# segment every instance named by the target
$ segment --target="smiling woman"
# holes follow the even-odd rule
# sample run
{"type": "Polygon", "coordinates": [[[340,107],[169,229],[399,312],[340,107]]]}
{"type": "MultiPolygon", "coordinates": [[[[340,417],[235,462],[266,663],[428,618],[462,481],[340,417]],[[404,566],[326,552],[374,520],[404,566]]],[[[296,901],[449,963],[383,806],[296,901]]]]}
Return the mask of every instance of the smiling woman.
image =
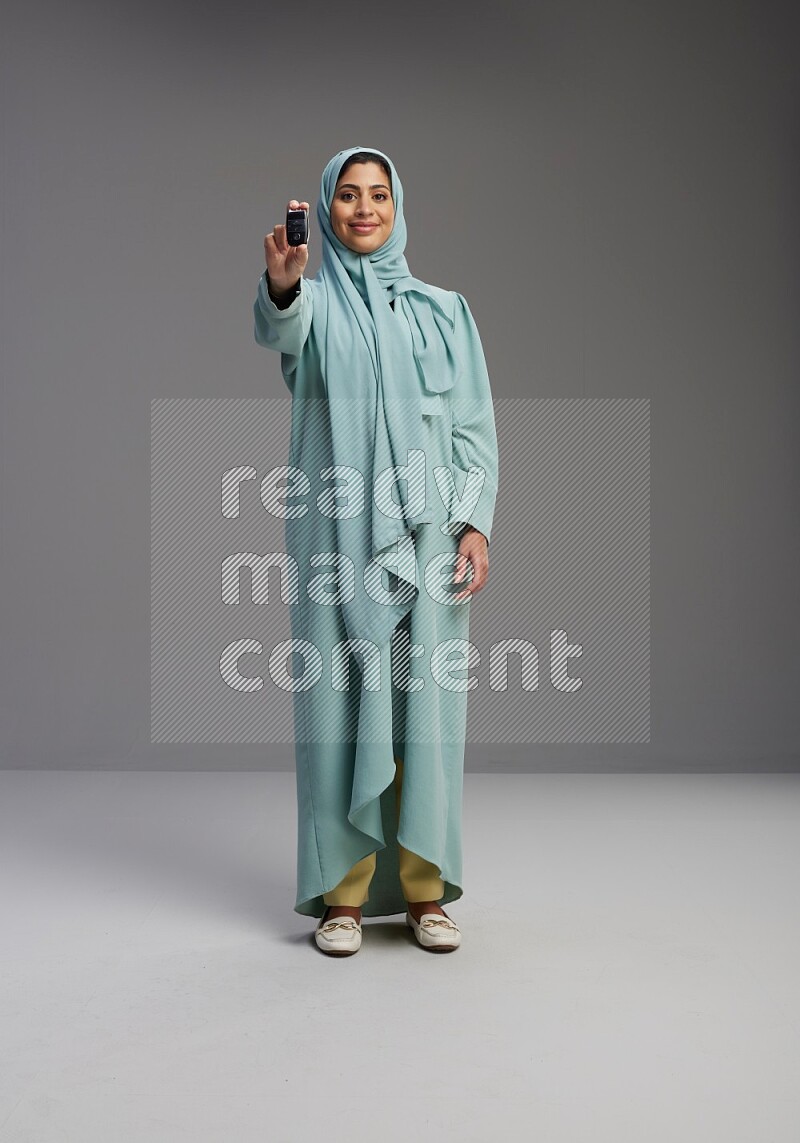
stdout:
{"type": "MultiPolygon", "coordinates": [[[[411,648],[467,641],[471,601],[488,580],[488,548],[498,482],[497,442],[488,373],[477,328],[463,295],[413,278],[403,253],[406,241],[402,183],[390,158],[377,150],[354,147],[336,153],[323,170],[316,216],[322,235],[322,268],[312,280],[304,276],[309,246],[289,247],[282,223],[264,238],[267,271],[261,278],[254,307],[256,341],[280,352],[283,377],[293,398],[289,469],[306,475],[303,493],[306,503],[330,506],[332,475],[348,471],[370,489],[376,474],[405,472],[392,503],[373,494],[359,511],[291,512],[286,516],[286,549],[299,571],[298,602],[291,612],[293,638],[313,647],[324,672],[320,686],[294,691],[298,814],[296,912],[322,918],[314,937],[326,953],[351,954],[361,945],[361,917],[403,912],[420,945],[443,951],[457,947],[461,934],[441,906],[462,896],[461,810],[467,694],[436,685],[429,663],[415,661],[414,685],[407,690],[393,681],[408,672],[411,648]],[[314,593],[307,588],[331,555],[352,565],[353,594],[314,593]],[[468,606],[440,606],[421,588],[426,568],[449,566],[452,585],[468,606]],[[342,644],[349,648],[349,668],[362,673],[362,687],[338,689],[331,674],[332,650],[342,644]],[[381,666],[379,687],[372,687],[353,650],[364,640],[374,644],[381,666]],[[397,575],[389,597],[373,588],[376,568],[397,575]],[[446,494],[420,497],[426,487],[446,494]],[[475,496],[475,469],[481,481],[475,496]]],[[[309,203],[292,199],[288,206],[307,208],[309,203]]]]}

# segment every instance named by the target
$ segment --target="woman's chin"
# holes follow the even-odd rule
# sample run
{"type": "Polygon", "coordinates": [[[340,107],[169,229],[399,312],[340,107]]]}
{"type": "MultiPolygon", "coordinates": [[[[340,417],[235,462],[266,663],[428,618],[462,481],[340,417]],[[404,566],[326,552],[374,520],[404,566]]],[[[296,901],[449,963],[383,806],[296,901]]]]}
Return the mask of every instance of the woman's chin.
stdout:
{"type": "Polygon", "coordinates": [[[385,238],[376,242],[375,238],[365,236],[360,238],[349,234],[346,238],[342,236],[343,243],[352,251],[361,254],[369,254],[379,249],[386,242],[385,238]]]}

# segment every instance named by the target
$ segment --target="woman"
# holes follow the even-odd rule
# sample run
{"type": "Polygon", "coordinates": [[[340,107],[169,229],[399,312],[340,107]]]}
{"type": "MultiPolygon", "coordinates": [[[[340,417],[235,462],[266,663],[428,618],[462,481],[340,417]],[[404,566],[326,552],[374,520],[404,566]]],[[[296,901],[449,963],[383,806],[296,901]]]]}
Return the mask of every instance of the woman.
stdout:
{"type": "MultiPolygon", "coordinates": [[[[461,931],[441,906],[461,897],[461,815],[468,659],[469,603],[488,580],[488,548],[498,480],[497,442],[489,380],[477,328],[463,296],[414,279],[403,254],[406,240],[402,185],[390,158],[374,148],[353,147],[336,153],[324,169],[316,215],[322,236],[323,265],[313,280],[303,277],[309,246],[288,247],[283,223],[264,240],[266,263],[254,306],[256,341],[281,353],[282,374],[293,398],[287,496],[286,543],[298,589],[291,608],[293,647],[302,661],[292,670],[298,806],[297,894],[295,912],[320,918],[314,938],[322,952],[345,956],[361,948],[361,917],[404,912],[419,944],[434,951],[451,951],[460,945],[461,931]]],[[[309,209],[308,203],[292,199],[288,207],[309,209]]]]}

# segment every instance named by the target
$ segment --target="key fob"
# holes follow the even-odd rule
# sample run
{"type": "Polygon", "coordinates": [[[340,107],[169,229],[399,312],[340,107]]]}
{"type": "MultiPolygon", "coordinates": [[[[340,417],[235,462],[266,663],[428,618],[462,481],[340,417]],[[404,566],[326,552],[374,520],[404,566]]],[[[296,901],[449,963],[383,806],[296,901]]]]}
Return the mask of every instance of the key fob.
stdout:
{"type": "Polygon", "coordinates": [[[308,239],[308,212],[304,209],[288,209],[286,219],[286,229],[287,241],[290,246],[298,246],[307,243],[308,239]]]}

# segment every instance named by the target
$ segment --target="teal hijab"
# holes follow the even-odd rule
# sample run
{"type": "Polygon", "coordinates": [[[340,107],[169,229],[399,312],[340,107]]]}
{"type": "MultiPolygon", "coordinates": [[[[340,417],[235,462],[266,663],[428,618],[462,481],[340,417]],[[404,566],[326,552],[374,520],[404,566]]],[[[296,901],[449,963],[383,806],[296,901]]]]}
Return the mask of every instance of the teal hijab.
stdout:
{"type": "MultiPolygon", "coordinates": [[[[437,492],[413,479],[394,481],[389,500],[375,491],[388,485],[375,483],[381,471],[410,465],[412,450],[425,450],[425,430],[422,417],[422,392],[443,393],[456,383],[460,366],[455,333],[454,295],[412,277],[404,253],[407,238],[402,183],[390,158],[375,147],[357,146],[337,152],[324,168],[316,216],[322,233],[322,266],[317,277],[324,286],[324,304],[314,306],[313,323],[322,354],[334,463],[342,472],[356,469],[363,480],[363,502],[349,494],[353,486],[348,479],[346,496],[336,496],[338,550],[354,561],[355,582],[341,601],[349,637],[384,643],[419,594],[422,570],[416,566],[412,534],[418,525],[432,522],[431,496],[437,492]],[[389,167],[395,215],[392,233],[379,249],[362,255],[348,248],[333,231],[329,212],[337,180],[348,157],[362,150],[381,156],[389,167]],[[384,567],[398,576],[391,595],[385,590],[384,567]]],[[[408,473],[425,472],[424,451],[422,462],[408,473]]]]}

